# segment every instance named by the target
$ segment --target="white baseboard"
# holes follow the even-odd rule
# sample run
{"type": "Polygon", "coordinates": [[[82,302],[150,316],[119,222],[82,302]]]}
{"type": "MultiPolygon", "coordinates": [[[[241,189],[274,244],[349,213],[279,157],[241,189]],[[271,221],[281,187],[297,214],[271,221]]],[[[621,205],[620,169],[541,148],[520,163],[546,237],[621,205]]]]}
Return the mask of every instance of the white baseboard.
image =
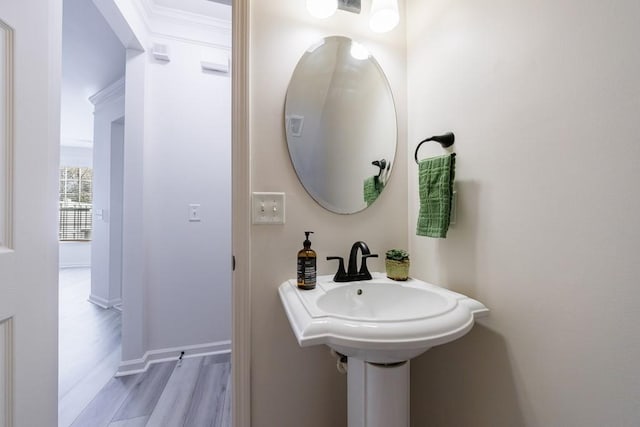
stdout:
{"type": "Polygon", "coordinates": [[[218,342],[162,349],[148,351],[142,358],[130,360],[122,361],[114,377],[118,377],[145,372],[151,364],[177,360],[182,352],[184,352],[183,358],[187,358],[218,354],[231,353],[231,341],[222,341],[218,342]]]}
{"type": "Polygon", "coordinates": [[[89,298],[88,296],[88,301],[104,309],[108,309],[114,307],[115,305],[122,304],[122,299],[120,298],[113,299],[109,300],[99,297],[93,294],[90,294],[89,298]]]}
{"type": "Polygon", "coordinates": [[[59,269],[66,269],[85,268],[90,268],[91,266],[90,264],[86,264],[82,263],[83,264],[61,264],[59,265],[59,269]]]}

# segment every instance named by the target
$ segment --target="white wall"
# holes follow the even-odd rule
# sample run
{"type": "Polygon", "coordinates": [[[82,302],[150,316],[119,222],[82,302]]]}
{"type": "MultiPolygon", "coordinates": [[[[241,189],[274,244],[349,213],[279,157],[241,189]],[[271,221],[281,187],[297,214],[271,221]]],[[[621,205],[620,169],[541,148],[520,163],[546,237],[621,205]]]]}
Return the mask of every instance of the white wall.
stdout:
{"type": "Polygon", "coordinates": [[[85,268],[91,266],[91,242],[79,241],[61,241],[59,244],[59,268],[72,268],[81,267],[85,268]]]}
{"type": "Polygon", "coordinates": [[[93,211],[91,288],[89,300],[103,307],[108,307],[121,303],[120,286],[112,286],[112,282],[119,281],[120,273],[117,268],[122,257],[121,252],[121,245],[117,239],[114,243],[112,234],[122,234],[119,206],[116,207],[116,212],[112,212],[112,204],[114,200],[122,200],[122,186],[112,188],[112,171],[122,176],[122,155],[112,159],[112,154],[115,149],[114,145],[122,145],[124,141],[116,139],[112,133],[114,122],[121,122],[125,112],[125,95],[124,80],[121,79],[92,96],[91,100],[95,107],[94,115],[93,184],[93,211]]]}
{"type": "Polygon", "coordinates": [[[88,98],[121,77],[124,67],[124,49],[92,2],[85,0],[65,0],[63,12],[62,92],[61,129],[63,144],[66,139],[92,140],[93,130],[93,106],[88,98]]]}
{"type": "MultiPolygon", "coordinates": [[[[79,167],[92,167],[93,163],[92,145],[90,141],[78,141],[63,139],[60,149],[60,166],[79,167]]],[[[91,266],[91,242],[83,242],[63,241],[59,243],[59,268],[86,267],[91,266]]]]}
{"type": "Polygon", "coordinates": [[[406,151],[406,108],[404,28],[402,23],[394,32],[383,35],[375,35],[369,31],[367,11],[360,15],[339,11],[332,18],[322,21],[314,19],[308,14],[304,2],[275,2],[251,1],[250,103],[251,159],[251,191],[285,191],[287,224],[280,226],[253,225],[251,232],[252,306],[251,405],[252,427],[290,426],[321,427],[346,425],[346,377],[337,373],[334,360],[325,346],[302,349],[298,346],[277,294],[277,287],[287,279],[295,277],[295,259],[304,239],[303,230],[313,230],[312,247],[318,252],[318,270],[320,274],[334,274],[337,264],[324,260],[329,255],[347,256],[351,245],[358,240],[366,241],[373,252],[383,256],[370,262],[372,271],[384,271],[383,254],[388,248],[407,246],[406,151]],[[335,34],[350,36],[365,45],[377,59],[389,79],[396,102],[399,122],[399,142],[394,173],[382,196],[368,209],[354,215],[339,215],[326,211],[309,196],[299,182],[288,155],[284,132],[284,100],[290,77],[299,59],[308,47],[323,37],[335,34]]]}
{"type": "Polygon", "coordinates": [[[145,93],[146,57],[144,53],[128,48],[127,53],[125,84],[126,88],[125,105],[126,117],[125,128],[123,182],[123,240],[122,285],[123,310],[122,315],[122,360],[140,359],[147,350],[146,327],[146,306],[145,302],[146,284],[145,224],[144,219],[144,156],[145,134],[145,93]]]}
{"type": "Polygon", "coordinates": [[[213,48],[185,42],[160,40],[168,45],[171,58],[170,62],[157,61],[147,53],[146,96],[146,122],[144,179],[147,283],[146,299],[148,338],[148,349],[158,349],[217,342],[231,342],[231,207],[230,74],[203,71],[200,65],[201,51],[213,48]],[[201,222],[188,222],[188,204],[200,204],[201,222]]]}
{"type": "Polygon", "coordinates": [[[93,167],[92,140],[84,141],[66,141],[67,145],[63,139],[60,149],[60,166],[81,167],[93,167]]]}
{"type": "Polygon", "coordinates": [[[616,1],[461,2],[410,0],[408,14],[409,157],[419,139],[444,131],[454,131],[457,139],[458,222],[444,241],[414,236],[418,204],[415,168],[409,167],[409,228],[412,257],[425,262],[412,265],[417,276],[478,298],[492,310],[489,318],[458,342],[432,349],[412,363],[412,413],[414,426],[633,426],[640,420],[640,370],[640,342],[637,323],[640,267],[637,248],[640,242],[640,193],[636,187],[640,179],[640,84],[640,51],[636,45],[640,35],[640,3],[634,0],[616,1]]]}

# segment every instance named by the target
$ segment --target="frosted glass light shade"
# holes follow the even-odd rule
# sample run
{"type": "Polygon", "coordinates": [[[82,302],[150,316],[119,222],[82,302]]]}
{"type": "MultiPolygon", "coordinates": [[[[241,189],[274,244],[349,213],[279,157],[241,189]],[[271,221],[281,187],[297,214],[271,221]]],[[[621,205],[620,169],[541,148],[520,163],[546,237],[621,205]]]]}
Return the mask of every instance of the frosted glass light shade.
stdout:
{"type": "Polygon", "coordinates": [[[338,4],[338,0],[307,0],[306,5],[308,10],[311,15],[319,19],[326,18],[332,15],[336,12],[338,4]]]}
{"type": "Polygon", "coordinates": [[[397,0],[373,0],[372,2],[370,18],[370,27],[373,32],[381,33],[390,31],[398,25],[399,21],[399,13],[397,0]]]}

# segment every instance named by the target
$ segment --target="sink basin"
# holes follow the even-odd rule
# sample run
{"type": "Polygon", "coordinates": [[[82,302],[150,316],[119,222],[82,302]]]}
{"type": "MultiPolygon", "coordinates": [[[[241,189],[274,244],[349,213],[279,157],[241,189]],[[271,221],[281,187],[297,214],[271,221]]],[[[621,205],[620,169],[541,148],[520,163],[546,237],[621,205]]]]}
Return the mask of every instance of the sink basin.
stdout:
{"type": "Polygon", "coordinates": [[[422,289],[390,283],[374,283],[360,282],[344,286],[331,288],[317,298],[317,308],[334,317],[352,321],[375,322],[385,322],[415,320],[431,316],[436,316],[451,309],[455,302],[427,289],[422,289]]]}
{"type": "Polygon", "coordinates": [[[340,283],[332,282],[332,276],[319,276],[315,290],[298,290],[295,279],[280,284],[279,293],[288,318],[299,345],[303,347],[324,344],[347,356],[374,363],[394,363],[412,359],[432,347],[452,341],[466,334],[473,326],[475,319],[488,314],[488,309],[481,303],[458,293],[416,279],[400,282],[391,280],[381,273],[373,273],[373,279],[368,281],[340,283]]]}

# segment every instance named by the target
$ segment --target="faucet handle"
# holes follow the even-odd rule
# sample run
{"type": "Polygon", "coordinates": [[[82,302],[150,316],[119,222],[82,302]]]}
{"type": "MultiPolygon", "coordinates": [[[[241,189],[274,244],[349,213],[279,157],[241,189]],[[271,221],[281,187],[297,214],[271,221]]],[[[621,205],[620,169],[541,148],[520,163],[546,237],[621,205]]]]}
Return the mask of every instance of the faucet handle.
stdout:
{"type": "Polygon", "coordinates": [[[373,278],[368,270],[366,262],[368,258],[378,258],[378,254],[363,254],[362,256],[362,260],[360,270],[358,274],[364,277],[363,278],[362,280],[370,280],[373,278]]]}
{"type": "Polygon", "coordinates": [[[329,256],[325,258],[328,260],[338,260],[339,264],[338,269],[333,279],[334,282],[344,282],[348,281],[348,279],[344,266],[344,261],[343,257],[333,256],[329,256]]]}

